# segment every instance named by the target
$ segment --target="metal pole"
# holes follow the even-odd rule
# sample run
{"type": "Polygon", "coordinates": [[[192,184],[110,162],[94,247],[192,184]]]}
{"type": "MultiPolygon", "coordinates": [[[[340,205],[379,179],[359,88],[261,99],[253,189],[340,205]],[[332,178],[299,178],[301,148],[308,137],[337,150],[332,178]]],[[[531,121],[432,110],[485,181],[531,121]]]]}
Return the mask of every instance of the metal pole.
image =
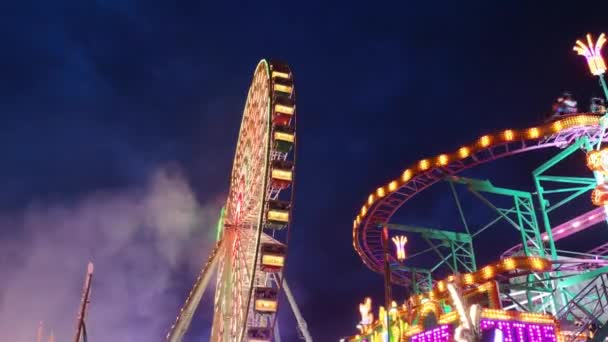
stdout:
{"type": "Polygon", "coordinates": [[[280,333],[278,322],[278,321],[279,320],[275,321],[274,330],[274,342],[281,342],[280,333]]]}
{"type": "MultiPolygon", "coordinates": [[[[601,133],[598,140],[596,147],[596,150],[600,150],[601,145],[608,125],[608,114],[605,114],[600,120],[601,133]]],[[[603,74],[599,75],[600,84],[603,90],[605,98],[608,102],[608,88],[603,74]]]]}
{"type": "Polygon", "coordinates": [[[38,328],[37,333],[37,337],[36,341],[39,342],[44,342],[42,341],[43,337],[43,322],[41,321],[38,328]]]}
{"type": "Polygon", "coordinates": [[[296,319],[299,328],[301,333],[302,333],[303,337],[306,342],[313,342],[312,338],[308,330],[306,322],[301,314],[294,297],[288,285],[286,278],[282,277],[283,281],[283,289],[286,296],[296,319]]]}
{"type": "Polygon", "coordinates": [[[92,279],[94,268],[93,263],[89,262],[88,265],[83,290],[83,294],[78,314],[77,320],[76,333],[74,338],[74,342],[79,342],[81,335],[83,331],[86,312],[88,306],[90,294],[91,289],[92,279]]]}
{"type": "Polygon", "coordinates": [[[605,81],[604,76],[602,73],[600,76],[599,74],[600,83],[604,92],[604,94],[607,100],[608,100],[608,88],[605,81]]]}
{"type": "Polygon", "coordinates": [[[217,244],[197,279],[185,303],[166,337],[167,341],[174,342],[180,342],[188,329],[192,320],[194,314],[207,287],[219,259],[218,252],[224,244],[224,238],[217,243],[217,244]]]}
{"type": "Polygon", "coordinates": [[[382,243],[383,249],[385,284],[385,303],[387,330],[388,342],[391,342],[390,316],[390,312],[392,299],[391,290],[391,274],[389,261],[388,256],[389,251],[388,244],[389,246],[388,226],[384,224],[382,232],[382,243]]]}

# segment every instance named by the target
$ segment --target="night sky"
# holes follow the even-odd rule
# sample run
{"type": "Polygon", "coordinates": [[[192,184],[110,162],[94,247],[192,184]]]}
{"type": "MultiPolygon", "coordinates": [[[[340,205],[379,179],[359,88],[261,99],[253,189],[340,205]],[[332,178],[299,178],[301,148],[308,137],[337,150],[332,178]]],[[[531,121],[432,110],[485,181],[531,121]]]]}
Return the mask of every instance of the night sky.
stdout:
{"type": "MultiPolygon", "coordinates": [[[[369,192],[399,175],[403,168],[422,157],[449,151],[482,135],[502,129],[532,126],[542,120],[559,92],[571,89],[585,104],[588,97],[601,94],[582,59],[571,50],[575,40],[588,32],[596,34],[606,30],[606,1],[583,4],[534,1],[402,1],[388,2],[270,1],[241,3],[224,1],[59,1],[5,3],[0,28],[0,145],[2,190],[0,194],[0,341],[33,341],[38,320],[53,328],[59,341],[70,339],[87,259],[97,266],[89,321],[90,341],[160,341],[172,323],[214,241],[214,223],[226,195],[241,116],[253,69],[261,58],[278,58],[290,64],[295,75],[298,103],[298,157],[296,195],[287,277],[316,341],[332,341],[355,332],[359,302],[367,295],[382,299],[382,277],[366,269],[351,246],[352,221],[369,192]]],[[[186,341],[207,341],[213,297],[207,294],[186,341]]],[[[292,313],[281,313],[284,341],[295,341],[292,313]]],[[[425,216],[440,215],[442,204],[438,198],[424,203],[425,216]]],[[[491,169],[495,177],[505,176],[504,169],[491,169]]]]}

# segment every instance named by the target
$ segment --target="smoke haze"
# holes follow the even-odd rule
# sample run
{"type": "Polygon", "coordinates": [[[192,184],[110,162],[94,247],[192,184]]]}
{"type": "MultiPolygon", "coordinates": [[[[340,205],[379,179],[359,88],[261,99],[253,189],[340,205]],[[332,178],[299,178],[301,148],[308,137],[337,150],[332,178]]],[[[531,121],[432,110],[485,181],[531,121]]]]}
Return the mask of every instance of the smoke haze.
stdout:
{"type": "Polygon", "coordinates": [[[87,323],[88,338],[92,341],[159,341],[164,337],[187,293],[182,288],[185,278],[190,285],[210,249],[220,204],[199,205],[191,188],[177,167],[172,166],[159,169],[144,186],[119,192],[95,192],[74,203],[35,203],[20,212],[0,214],[0,230],[17,232],[0,240],[0,342],[35,341],[38,322],[45,321],[45,336],[53,329],[56,341],[69,341],[73,338],[77,308],[81,298],[86,265],[89,260],[95,264],[91,301],[87,323]]]}

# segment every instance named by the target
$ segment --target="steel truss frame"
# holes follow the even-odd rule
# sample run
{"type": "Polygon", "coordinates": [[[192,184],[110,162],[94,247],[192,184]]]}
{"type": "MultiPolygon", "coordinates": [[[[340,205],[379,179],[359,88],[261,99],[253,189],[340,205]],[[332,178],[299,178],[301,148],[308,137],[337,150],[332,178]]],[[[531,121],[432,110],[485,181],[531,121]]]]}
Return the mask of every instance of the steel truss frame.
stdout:
{"type": "Polygon", "coordinates": [[[500,283],[501,301],[504,308],[522,311],[551,313],[561,321],[562,326],[572,332],[572,341],[586,332],[591,325],[599,329],[595,337],[608,336],[608,328],[602,329],[608,317],[608,241],[586,252],[561,250],[557,246],[557,241],[597,224],[606,221],[605,208],[598,208],[556,225],[551,214],[594,189],[597,183],[595,177],[576,177],[550,174],[554,167],[578,152],[591,150],[593,146],[590,136],[582,135],[572,141],[559,152],[532,172],[534,188],[532,192],[495,186],[491,181],[447,175],[442,178],[449,184],[465,232],[461,232],[397,224],[385,225],[395,234],[402,232],[420,235],[430,247],[410,256],[408,260],[433,251],[438,257],[438,261],[431,268],[423,269],[405,265],[391,258],[392,271],[411,275],[407,282],[414,294],[427,291],[432,283],[431,274],[441,266],[446,267],[453,273],[476,271],[476,266],[473,240],[481,233],[501,223],[511,226],[519,232],[521,243],[503,253],[502,258],[516,255],[537,256],[551,259],[554,266],[551,271],[512,278],[500,283]],[[456,190],[457,186],[465,186],[467,191],[497,215],[494,219],[472,231],[461,205],[461,201],[456,190]],[[496,204],[496,197],[510,198],[512,205],[505,207],[496,204]]]}
{"type": "MultiPolygon", "coordinates": [[[[230,247],[230,243],[227,243],[228,239],[226,237],[217,242],[208,259],[198,276],[193,287],[173,325],[167,335],[167,341],[174,342],[179,342],[182,338],[187,330],[203,296],[216,269],[220,260],[230,247]]],[[[287,280],[282,273],[270,274],[268,281],[271,281],[277,284],[282,281],[283,292],[296,319],[297,325],[298,337],[305,342],[313,342],[312,338],[308,329],[308,325],[302,315],[293,293],[288,285],[287,280]]],[[[274,324],[274,342],[281,342],[278,324],[274,324]]],[[[222,270],[218,268],[218,279],[221,279],[222,270]]],[[[220,292],[220,287],[215,289],[220,292]]],[[[216,300],[219,296],[215,296],[216,300]]],[[[270,237],[265,237],[264,240],[270,237]]]]}

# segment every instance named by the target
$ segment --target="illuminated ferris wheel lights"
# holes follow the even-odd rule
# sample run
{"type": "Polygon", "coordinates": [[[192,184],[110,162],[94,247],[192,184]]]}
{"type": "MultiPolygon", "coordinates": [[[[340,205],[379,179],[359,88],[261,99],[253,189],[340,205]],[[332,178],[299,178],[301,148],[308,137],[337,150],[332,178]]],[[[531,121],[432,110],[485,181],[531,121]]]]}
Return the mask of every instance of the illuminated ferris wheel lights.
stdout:
{"type": "Polygon", "coordinates": [[[577,40],[573,49],[575,51],[586,58],[590,70],[593,75],[598,76],[603,75],[606,71],[606,67],[605,62],[601,54],[601,50],[606,41],[605,33],[601,33],[598,39],[594,44],[591,34],[586,34],[587,41],[587,45],[580,40],[577,40]]]}

